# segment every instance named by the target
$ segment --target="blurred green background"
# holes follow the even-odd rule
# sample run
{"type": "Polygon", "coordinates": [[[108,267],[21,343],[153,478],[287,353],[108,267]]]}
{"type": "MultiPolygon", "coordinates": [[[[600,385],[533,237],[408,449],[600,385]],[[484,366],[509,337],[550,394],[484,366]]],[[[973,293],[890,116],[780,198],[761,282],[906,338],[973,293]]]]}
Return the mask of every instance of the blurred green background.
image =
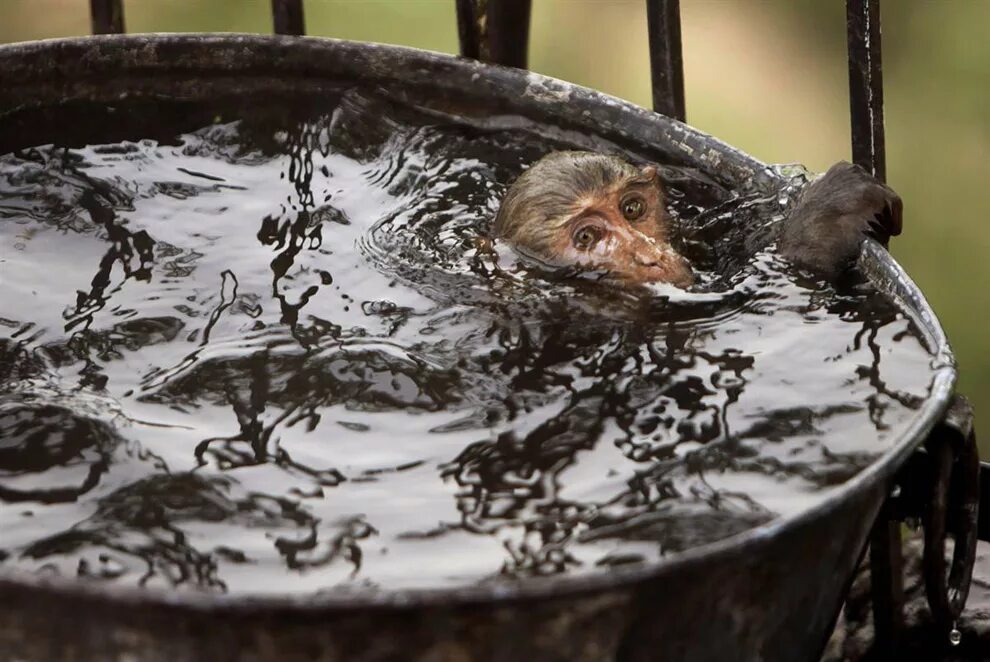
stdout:
{"type": "MultiPolygon", "coordinates": [[[[905,200],[906,233],[892,247],[896,256],[924,290],[946,328],[961,364],[961,389],[975,401],[977,412],[990,413],[990,353],[983,329],[990,303],[987,287],[990,274],[990,120],[990,1],[888,0],[882,4],[888,179],[905,200]]],[[[837,160],[850,158],[844,2],[840,0],[683,0],[682,15],[688,122],[768,162],[801,162],[821,171],[837,160]]],[[[529,63],[534,70],[649,105],[650,93],[644,0],[535,0],[529,63]]],[[[454,0],[308,0],[304,3],[309,34],[399,44],[451,53],[457,52],[454,0]]],[[[271,31],[269,0],[124,0],[128,31],[271,31]]],[[[89,33],[88,0],[0,0],[0,43],[89,33]]],[[[984,436],[984,456],[990,448],[990,426],[984,436]]]]}

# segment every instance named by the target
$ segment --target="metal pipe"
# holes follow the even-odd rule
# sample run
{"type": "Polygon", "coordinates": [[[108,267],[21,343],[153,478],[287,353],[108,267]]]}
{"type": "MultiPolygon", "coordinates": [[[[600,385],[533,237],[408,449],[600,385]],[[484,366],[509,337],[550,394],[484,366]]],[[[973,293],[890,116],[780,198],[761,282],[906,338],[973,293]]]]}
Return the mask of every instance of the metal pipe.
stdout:
{"type": "Polygon", "coordinates": [[[123,8],[123,0],[90,0],[91,26],[93,35],[110,34],[121,34],[125,32],[123,8]]]}
{"type": "Polygon", "coordinates": [[[647,15],[651,72],[653,105],[654,111],[681,121],[686,121],[682,47],[680,21],[679,0],[647,0],[647,15]]]}
{"type": "Polygon", "coordinates": [[[880,15],[879,0],[846,0],[852,147],[853,161],[869,171],[880,180],[885,180],[885,159],[880,15]]]}
{"type": "Polygon", "coordinates": [[[301,36],[305,34],[304,14],[302,0],[272,0],[273,29],[276,34],[301,36]]]}

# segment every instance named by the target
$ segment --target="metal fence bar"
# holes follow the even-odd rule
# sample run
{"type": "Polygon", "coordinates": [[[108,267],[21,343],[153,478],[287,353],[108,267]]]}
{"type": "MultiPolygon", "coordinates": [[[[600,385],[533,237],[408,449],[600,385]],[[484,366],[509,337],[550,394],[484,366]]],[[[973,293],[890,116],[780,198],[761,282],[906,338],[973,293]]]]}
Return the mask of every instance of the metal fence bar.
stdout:
{"type": "Polygon", "coordinates": [[[885,159],[880,15],[879,0],[846,0],[851,129],[853,161],[869,171],[880,180],[885,180],[885,159]]]}
{"type": "Polygon", "coordinates": [[[475,0],[456,0],[456,9],[460,52],[461,56],[474,59],[480,59],[480,40],[478,20],[476,15],[477,7],[475,0]]]}
{"type": "Polygon", "coordinates": [[[91,26],[93,35],[110,34],[120,34],[124,32],[123,0],[90,0],[91,26]]]}
{"type": "MultiPolygon", "coordinates": [[[[881,180],[885,180],[885,160],[880,20],[879,0],[846,0],[847,35],[852,155],[853,161],[881,180]]],[[[901,546],[900,523],[888,518],[885,504],[871,535],[870,550],[873,612],[875,629],[874,648],[883,659],[892,659],[900,644],[904,618],[903,561],[901,546]]]]}
{"type": "Polygon", "coordinates": [[[647,15],[651,72],[653,105],[654,111],[682,121],[686,120],[682,48],[679,0],[647,0],[647,15]]]}
{"type": "Polygon", "coordinates": [[[526,69],[528,61],[528,47],[531,18],[531,0],[487,0],[487,32],[488,60],[494,63],[526,69]]]}
{"type": "Polygon", "coordinates": [[[276,34],[301,36],[305,34],[305,29],[304,14],[302,0],[272,0],[273,27],[276,34]]]}
{"type": "Polygon", "coordinates": [[[869,538],[869,549],[872,607],[874,622],[874,651],[883,659],[893,660],[900,646],[904,624],[904,586],[903,573],[904,562],[902,549],[901,522],[891,517],[889,504],[884,504],[869,538]]]}
{"type": "Polygon", "coordinates": [[[459,39],[461,55],[487,62],[520,68],[527,68],[530,21],[533,0],[456,0],[459,39]]]}

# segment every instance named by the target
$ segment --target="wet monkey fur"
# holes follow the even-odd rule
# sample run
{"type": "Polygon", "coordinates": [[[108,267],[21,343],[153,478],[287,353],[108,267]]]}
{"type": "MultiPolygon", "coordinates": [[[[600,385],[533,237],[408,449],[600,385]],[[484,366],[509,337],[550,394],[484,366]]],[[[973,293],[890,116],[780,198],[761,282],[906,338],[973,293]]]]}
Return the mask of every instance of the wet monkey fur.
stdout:
{"type": "MultiPolygon", "coordinates": [[[[627,284],[663,282],[684,288],[695,281],[690,263],[671,245],[673,226],[666,212],[665,193],[655,165],[637,168],[617,156],[577,151],[564,151],[547,154],[516,179],[503,198],[494,226],[495,238],[511,245],[516,251],[549,267],[600,273],[607,279],[627,284]]],[[[841,161],[804,188],[798,201],[768,240],[776,241],[779,253],[794,265],[831,280],[839,277],[854,264],[864,237],[871,236],[886,245],[889,237],[901,233],[903,204],[897,194],[860,167],[841,161]]]]}

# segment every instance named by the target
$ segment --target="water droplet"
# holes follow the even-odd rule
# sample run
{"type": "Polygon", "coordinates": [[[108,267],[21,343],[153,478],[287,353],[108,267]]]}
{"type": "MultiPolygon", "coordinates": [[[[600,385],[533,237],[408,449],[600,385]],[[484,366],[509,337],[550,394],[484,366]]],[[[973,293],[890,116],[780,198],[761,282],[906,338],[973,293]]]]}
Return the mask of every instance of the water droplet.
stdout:
{"type": "Polygon", "coordinates": [[[949,640],[950,644],[954,647],[959,645],[961,641],[962,636],[960,631],[954,625],[949,634],[949,640]]]}
{"type": "Polygon", "coordinates": [[[898,498],[901,494],[901,488],[899,485],[895,485],[892,489],[890,493],[890,498],[898,498]]]}

